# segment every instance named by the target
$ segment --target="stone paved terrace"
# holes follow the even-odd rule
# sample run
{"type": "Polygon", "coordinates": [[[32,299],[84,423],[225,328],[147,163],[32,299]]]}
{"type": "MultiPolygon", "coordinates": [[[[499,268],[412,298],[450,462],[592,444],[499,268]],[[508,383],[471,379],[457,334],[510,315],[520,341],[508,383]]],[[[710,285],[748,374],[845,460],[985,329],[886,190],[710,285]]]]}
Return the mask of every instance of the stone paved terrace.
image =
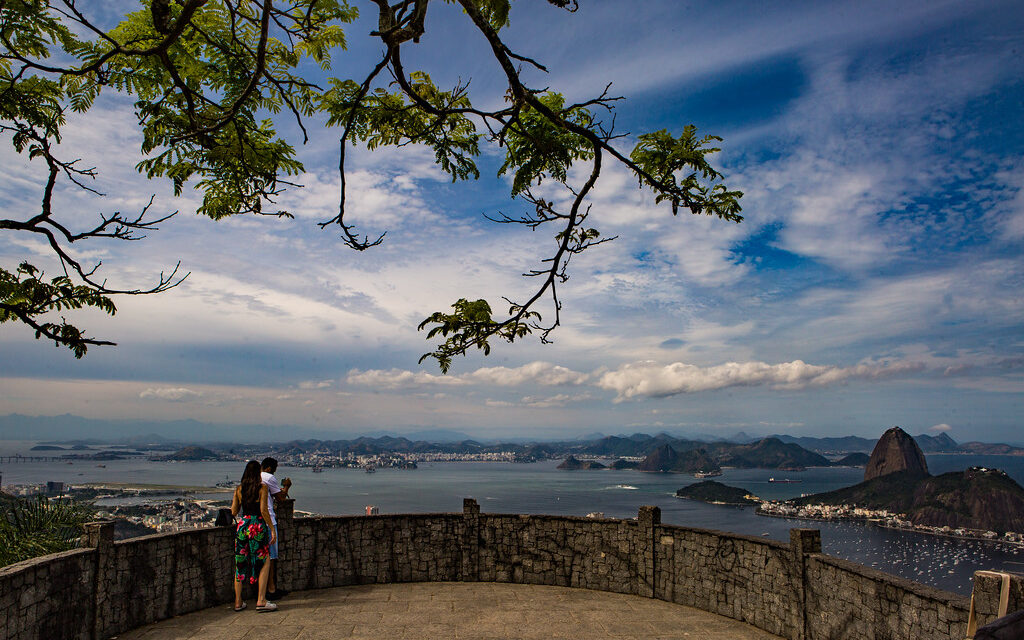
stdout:
{"type": "Polygon", "coordinates": [[[586,638],[590,640],[640,638],[647,640],[675,639],[712,640],[774,640],[778,637],[737,621],[689,607],[636,596],[561,587],[517,584],[437,582],[362,585],[296,592],[281,600],[278,612],[256,613],[254,599],[248,599],[248,609],[237,614],[230,605],[218,606],[135,629],[117,636],[118,640],[176,640],[190,638],[214,640],[310,640],[350,638],[399,639],[448,638],[481,640],[508,639],[586,638]]]}

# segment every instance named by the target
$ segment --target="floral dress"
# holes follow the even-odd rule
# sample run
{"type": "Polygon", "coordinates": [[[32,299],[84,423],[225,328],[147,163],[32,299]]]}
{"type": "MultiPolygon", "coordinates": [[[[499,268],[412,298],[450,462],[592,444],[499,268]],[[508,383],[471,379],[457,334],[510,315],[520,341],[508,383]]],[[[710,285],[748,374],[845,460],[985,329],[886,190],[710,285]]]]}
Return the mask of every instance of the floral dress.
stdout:
{"type": "Polygon", "coordinates": [[[243,505],[243,511],[236,528],[235,545],[235,580],[252,584],[256,583],[260,572],[269,554],[270,531],[259,513],[258,502],[253,505],[243,505]],[[244,508],[249,506],[253,508],[244,508]]]}

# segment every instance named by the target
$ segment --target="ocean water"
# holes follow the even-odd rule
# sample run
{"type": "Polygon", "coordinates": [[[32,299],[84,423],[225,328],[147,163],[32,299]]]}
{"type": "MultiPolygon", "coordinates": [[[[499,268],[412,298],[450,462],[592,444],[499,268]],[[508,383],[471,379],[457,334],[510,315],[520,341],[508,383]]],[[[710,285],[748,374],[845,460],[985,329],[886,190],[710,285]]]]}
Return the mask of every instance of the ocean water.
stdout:
{"type": "MultiPolygon", "coordinates": [[[[642,473],[635,471],[557,471],[557,460],[528,464],[496,463],[425,463],[415,470],[381,469],[371,475],[357,469],[327,469],[315,475],[309,468],[280,467],[278,477],[292,477],[296,510],[325,514],[362,514],[368,504],[378,506],[381,513],[436,512],[461,511],[463,498],[475,497],[484,513],[526,513],[582,516],[594,511],[616,518],[633,518],[641,505],[659,505],[664,523],[721,530],[788,541],[791,527],[808,527],[821,529],[824,552],[957,593],[970,594],[972,573],[979,569],[1024,570],[1024,549],[1007,544],[944,538],[853,523],[807,521],[758,516],[752,508],[710,505],[674,497],[676,489],[698,481],[687,475],[642,473]]],[[[171,485],[206,486],[240,477],[243,464],[231,462],[151,462],[141,459],[113,461],[37,462],[0,463],[3,485],[62,481],[66,483],[111,482],[171,485]]],[[[728,469],[715,480],[745,488],[764,498],[782,499],[849,486],[863,479],[862,468],[814,468],[798,473],[759,469],[728,469]],[[795,483],[769,483],[771,477],[799,480],[795,483]]],[[[941,473],[977,465],[1001,468],[1024,485],[1024,457],[939,455],[927,457],[931,473],[941,473]]],[[[0,442],[0,455],[47,453],[28,451],[33,443],[0,442]]],[[[226,498],[224,494],[200,493],[199,497],[226,498]]]]}

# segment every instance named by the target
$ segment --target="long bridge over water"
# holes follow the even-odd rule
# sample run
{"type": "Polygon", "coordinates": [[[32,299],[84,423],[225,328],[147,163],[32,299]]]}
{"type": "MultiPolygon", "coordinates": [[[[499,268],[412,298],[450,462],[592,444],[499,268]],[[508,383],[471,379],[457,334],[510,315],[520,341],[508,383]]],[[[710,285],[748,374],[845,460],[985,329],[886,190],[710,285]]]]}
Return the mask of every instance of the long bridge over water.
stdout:
{"type": "Polygon", "coordinates": [[[0,456],[0,463],[36,462],[54,462],[65,461],[66,457],[56,456],[30,456],[14,455],[12,456],[0,456]]]}

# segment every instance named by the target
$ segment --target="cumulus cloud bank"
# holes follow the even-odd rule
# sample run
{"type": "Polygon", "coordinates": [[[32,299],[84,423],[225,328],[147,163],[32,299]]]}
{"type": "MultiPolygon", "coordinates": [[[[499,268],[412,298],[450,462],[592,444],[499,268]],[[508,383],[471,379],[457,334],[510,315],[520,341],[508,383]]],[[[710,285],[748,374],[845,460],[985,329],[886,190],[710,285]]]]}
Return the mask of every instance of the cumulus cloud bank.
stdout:
{"type": "Polygon", "coordinates": [[[436,375],[399,369],[382,370],[350,371],[345,381],[349,384],[391,389],[426,384],[445,384],[449,385],[476,384],[487,384],[499,386],[515,386],[530,383],[553,386],[558,385],[581,385],[590,378],[589,374],[577,372],[565,367],[542,361],[536,361],[519,367],[487,367],[471,372],[459,375],[436,375]]]}
{"type": "Polygon", "coordinates": [[[537,361],[515,368],[501,367],[481,368],[465,376],[475,382],[507,386],[514,386],[526,383],[534,383],[546,385],[578,385],[587,381],[589,375],[571,370],[565,367],[542,361],[537,361]]]}
{"type": "Polygon", "coordinates": [[[862,364],[850,367],[842,367],[808,364],[800,360],[772,365],[761,362],[732,362],[710,367],[704,367],[678,362],[666,366],[648,362],[624,365],[615,370],[604,373],[597,382],[598,387],[616,392],[618,401],[639,396],[648,397],[664,397],[681,394],[715,390],[738,386],[767,386],[778,389],[801,389],[813,386],[825,386],[853,379],[876,379],[922,370],[922,366],[916,363],[862,364]]]}
{"type": "MultiPolygon", "coordinates": [[[[760,362],[733,362],[706,367],[679,362],[666,365],[650,362],[627,364],[611,371],[584,373],[539,360],[516,368],[502,367],[481,368],[461,375],[445,376],[399,369],[362,371],[352,370],[345,379],[348,384],[391,390],[426,385],[475,385],[512,387],[531,384],[545,386],[591,385],[616,393],[615,402],[637,397],[662,397],[742,386],[764,386],[779,390],[794,390],[832,385],[855,379],[868,380],[903,375],[923,370],[925,365],[914,362],[870,362],[847,367],[808,364],[801,360],[776,364],[760,362]]],[[[523,397],[519,404],[500,400],[487,400],[487,406],[498,407],[516,406],[553,407],[592,398],[587,394],[572,396],[561,394],[549,397],[523,397]]]]}
{"type": "Polygon", "coordinates": [[[435,375],[423,372],[415,372],[393,368],[388,370],[371,370],[361,371],[354,369],[349,372],[346,378],[346,382],[351,385],[368,386],[386,389],[394,389],[425,384],[464,384],[463,380],[457,376],[451,376],[435,375]]]}

